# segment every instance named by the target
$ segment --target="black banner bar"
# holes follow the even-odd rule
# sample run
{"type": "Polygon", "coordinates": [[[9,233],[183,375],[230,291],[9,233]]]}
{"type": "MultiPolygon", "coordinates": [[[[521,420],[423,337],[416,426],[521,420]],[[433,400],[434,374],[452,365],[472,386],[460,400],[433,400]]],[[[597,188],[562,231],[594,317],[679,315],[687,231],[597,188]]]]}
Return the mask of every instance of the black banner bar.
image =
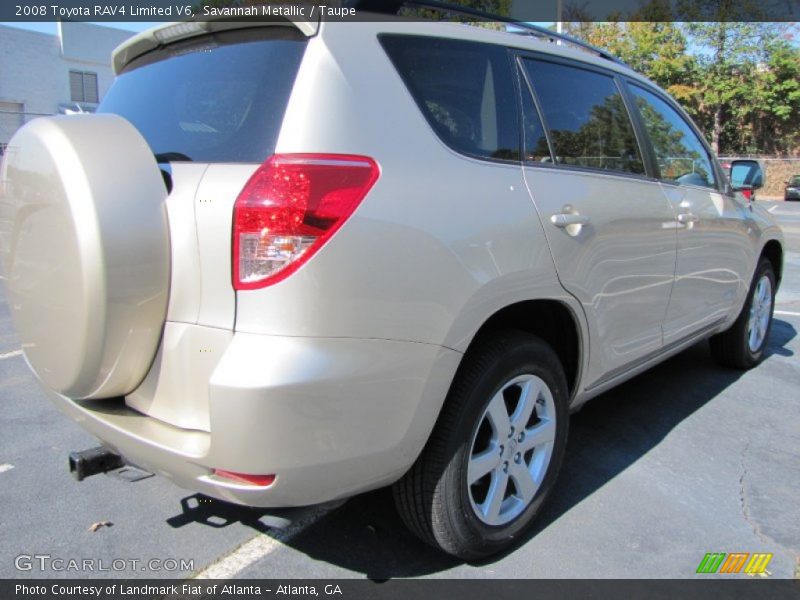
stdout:
{"type": "Polygon", "coordinates": [[[764,579],[725,579],[718,576],[713,579],[687,580],[468,580],[390,580],[382,582],[363,580],[102,580],[0,580],[0,597],[5,600],[30,598],[52,600],[84,600],[95,598],[106,600],[148,600],[152,599],[181,600],[262,600],[266,598],[328,599],[335,600],[419,600],[449,598],[464,600],[490,599],[495,600],[534,598],[538,600],[558,599],[645,598],[649,600],[667,600],[748,599],[771,600],[796,599],[800,594],[800,581],[764,579]]]}
{"type": "Polygon", "coordinates": [[[207,20],[222,18],[247,19],[272,19],[282,17],[329,21],[383,21],[398,13],[403,17],[448,20],[468,20],[476,18],[443,8],[443,4],[491,13],[513,21],[545,23],[558,21],[567,22],[637,21],[658,22],[685,21],[800,22],[800,0],[480,0],[453,0],[449,2],[385,0],[342,0],[295,2],[284,0],[4,0],[0,5],[0,21],[11,22],[72,20],[105,22],[207,20]]]}

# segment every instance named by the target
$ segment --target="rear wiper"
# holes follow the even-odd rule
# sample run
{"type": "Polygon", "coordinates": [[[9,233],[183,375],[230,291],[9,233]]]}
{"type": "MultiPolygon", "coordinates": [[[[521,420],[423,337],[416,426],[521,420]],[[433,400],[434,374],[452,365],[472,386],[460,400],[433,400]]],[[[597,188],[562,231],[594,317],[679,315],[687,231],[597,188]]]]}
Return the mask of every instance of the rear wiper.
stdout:
{"type": "Polygon", "coordinates": [[[154,154],[157,163],[184,162],[193,162],[193,159],[185,154],[178,152],[166,152],[164,153],[158,153],[154,154]]]}

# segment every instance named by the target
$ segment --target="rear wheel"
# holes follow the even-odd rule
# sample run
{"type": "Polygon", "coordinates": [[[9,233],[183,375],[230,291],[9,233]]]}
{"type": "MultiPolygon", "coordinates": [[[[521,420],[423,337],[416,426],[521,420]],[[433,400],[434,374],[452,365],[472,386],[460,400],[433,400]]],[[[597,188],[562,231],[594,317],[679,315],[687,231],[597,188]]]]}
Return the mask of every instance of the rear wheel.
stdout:
{"type": "Polygon", "coordinates": [[[768,259],[762,257],[756,270],[747,299],[738,318],[729,329],[711,338],[710,345],[714,358],[723,366],[741,369],[751,369],[763,360],[771,326],[774,308],[774,301],[776,290],[776,281],[773,267],[768,259]]]}
{"type": "Polygon", "coordinates": [[[395,500],[402,518],[412,531],[425,541],[453,555],[466,559],[480,558],[502,551],[518,539],[531,525],[552,487],[563,457],[568,427],[568,392],[564,372],[553,350],[540,339],[517,331],[506,331],[487,338],[466,356],[453,384],[438,422],[425,449],[410,472],[394,486],[395,500]]]}

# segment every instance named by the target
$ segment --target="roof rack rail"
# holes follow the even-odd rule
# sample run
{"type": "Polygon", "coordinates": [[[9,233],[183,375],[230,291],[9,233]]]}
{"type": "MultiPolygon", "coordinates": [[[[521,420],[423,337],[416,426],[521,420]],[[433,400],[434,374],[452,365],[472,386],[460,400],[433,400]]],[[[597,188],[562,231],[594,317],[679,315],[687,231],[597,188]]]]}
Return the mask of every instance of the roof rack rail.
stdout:
{"type": "Polygon", "coordinates": [[[628,66],[624,62],[607,51],[569,35],[552,31],[546,28],[528,23],[518,21],[510,17],[491,13],[476,9],[447,2],[442,2],[435,0],[398,0],[381,2],[374,0],[356,0],[349,3],[357,5],[359,9],[382,13],[397,14],[402,7],[411,7],[426,8],[463,16],[473,17],[483,21],[495,21],[509,24],[520,30],[509,32],[523,34],[547,39],[551,42],[560,41],[594,54],[600,57],[624,66],[628,66]]]}

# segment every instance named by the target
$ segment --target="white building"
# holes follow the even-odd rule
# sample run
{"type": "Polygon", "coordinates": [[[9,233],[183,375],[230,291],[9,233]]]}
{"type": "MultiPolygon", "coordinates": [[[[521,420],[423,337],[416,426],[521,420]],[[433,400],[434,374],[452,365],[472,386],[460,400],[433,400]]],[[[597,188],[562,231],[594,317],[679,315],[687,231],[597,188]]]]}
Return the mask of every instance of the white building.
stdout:
{"type": "Polygon", "coordinates": [[[0,25],[0,152],[19,127],[32,118],[43,115],[63,114],[67,111],[93,111],[113,81],[113,74],[110,64],[111,51],[134,33],[87,23],[58,23],[58,35],[51,35],[0,25]]]}

